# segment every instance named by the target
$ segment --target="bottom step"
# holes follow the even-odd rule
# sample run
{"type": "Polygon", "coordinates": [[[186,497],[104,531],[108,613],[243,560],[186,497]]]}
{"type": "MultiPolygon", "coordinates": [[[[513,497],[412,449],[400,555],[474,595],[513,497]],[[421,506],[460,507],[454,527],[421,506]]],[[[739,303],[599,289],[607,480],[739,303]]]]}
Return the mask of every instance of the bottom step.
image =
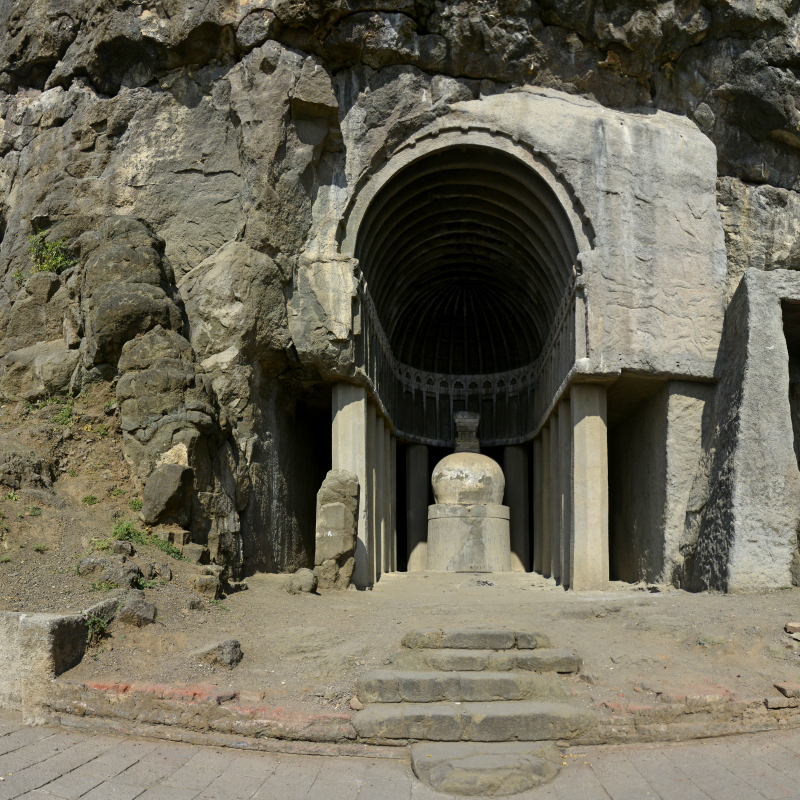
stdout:
{"type": "Polygon", "coordinates": [[[459,742],[455,743],[426,743],[414,745],[411,749],[411,761],[415,776],[437,791],[457,796],[506,796],[523,792],[553,780],[560,771],[561,759],[554,745],[548,742],[520,743],[487,743],[459,742]]]}
{"type": "Polygon", "coordinates": [[[392,740],[502,742],[521,741],[568,740],[583,734],[596,724],[595,714],[591,711],[560,703],[527,701],[501,701],[497,702],[436,703],[406,703],[372,704],[354,716],[352,722],[359,736],[365,740],[392,740]]]}

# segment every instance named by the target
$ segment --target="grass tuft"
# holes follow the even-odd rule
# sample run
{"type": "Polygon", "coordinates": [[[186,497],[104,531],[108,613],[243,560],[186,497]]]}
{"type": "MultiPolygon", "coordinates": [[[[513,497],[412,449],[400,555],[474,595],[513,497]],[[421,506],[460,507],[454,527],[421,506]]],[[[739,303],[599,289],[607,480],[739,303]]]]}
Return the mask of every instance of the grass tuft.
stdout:
{"type": "Polygon", "coordinates": [[[163,540],[148,531],[142,531],[136,528],[135,522],[130,521],[120,522],[115,525],[112,532],[112,537],[117,540],[129,541],[142,546],[153,546],[175,559],[188,562],[190,560],[183,556],[178,548],[171,543],[163,540]]]}

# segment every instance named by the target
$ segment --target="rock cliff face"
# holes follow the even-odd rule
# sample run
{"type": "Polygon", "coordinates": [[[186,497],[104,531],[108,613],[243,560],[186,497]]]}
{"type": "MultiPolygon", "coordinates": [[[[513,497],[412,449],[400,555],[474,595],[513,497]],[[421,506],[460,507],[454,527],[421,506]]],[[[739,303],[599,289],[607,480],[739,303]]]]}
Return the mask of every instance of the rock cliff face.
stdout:
{"type": "Polygon", "coordinates": [[[718,202],[726,233],[730,298],[746,267],[796,269],[800,263],[800,123],[797,67],[798,0],[540,0],[377,0],[209,0],[0,0],[0,397],[29,399],[82,388],[88,381],[116,381],[125,437],[125,453],[137,481],[157,480],[163,465],[180,464],[192,470],[194,493],[187,525],[233,570],[313,567],[314,495],[331,462],[324,426],[326,379],[352,374],[354,359],[348,307],[333,311],[328,288],[353,284],[353,266],[336,258],[329,226],[364,171],[385,159],[395,143],[442,115],[455,103],[533,85],[589,97],[606,106],[644,113],[656,108],[688,116],[716,144],[718,155],[718,202]],[[77,264],[61,274],[29,274],[28,237],[39,230],[65,242],[77,264]]]}

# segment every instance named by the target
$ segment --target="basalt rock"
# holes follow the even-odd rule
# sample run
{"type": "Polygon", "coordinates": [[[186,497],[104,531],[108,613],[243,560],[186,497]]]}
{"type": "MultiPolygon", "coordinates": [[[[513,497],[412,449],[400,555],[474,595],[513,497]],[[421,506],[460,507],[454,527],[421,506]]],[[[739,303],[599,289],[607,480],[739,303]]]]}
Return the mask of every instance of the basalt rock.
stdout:
{"type": "Polygon", "coordinates": [[[357,475],[344,470],[330,470],[327,475],[317,495],[317,510],[314,572],[320,589],[346,589],[350,582],[355,564],[354,557],[356,545],[356,518],[358,506],[359,488],[357,475]]]}

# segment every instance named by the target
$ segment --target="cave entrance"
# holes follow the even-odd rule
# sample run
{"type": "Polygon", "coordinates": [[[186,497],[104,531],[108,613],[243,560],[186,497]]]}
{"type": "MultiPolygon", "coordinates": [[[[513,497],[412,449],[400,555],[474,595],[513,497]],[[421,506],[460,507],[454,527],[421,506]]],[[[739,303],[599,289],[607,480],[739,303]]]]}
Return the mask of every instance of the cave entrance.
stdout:
{"type": "Polygon", "coordinates": [[[580,254],[591,239],[567,191],[529,152],[522,159],[512,146],[500,148],[469,140],[448,146],[441,143],[431,152],[416,152],[393,170],[390,165],[359,197],[349,215],[342,249],[359,260],[359,286],[354,318],[358,375],[363,385],[339,384],[334,388],[333,462],[364,476],[364,519],[360,521],[355,581],[369,586],[385,572],[426,569],[426,535],[431,473],[440,456],[452,450],[455,437],[453,414],[463,410],[481,413],[479,435],[482,451],[497,459],[505,471],[505,504],[511,508],[511,542],[513,570],[537,570],[570,585],[573,495],[573,428],[586,418],[605,415],[604,387],[568,387],[577,360],[585,355],[585,294],[580,277],[580,254]],[[576,414],[569,411],[570,394],[580,398],[576,414]]]}

